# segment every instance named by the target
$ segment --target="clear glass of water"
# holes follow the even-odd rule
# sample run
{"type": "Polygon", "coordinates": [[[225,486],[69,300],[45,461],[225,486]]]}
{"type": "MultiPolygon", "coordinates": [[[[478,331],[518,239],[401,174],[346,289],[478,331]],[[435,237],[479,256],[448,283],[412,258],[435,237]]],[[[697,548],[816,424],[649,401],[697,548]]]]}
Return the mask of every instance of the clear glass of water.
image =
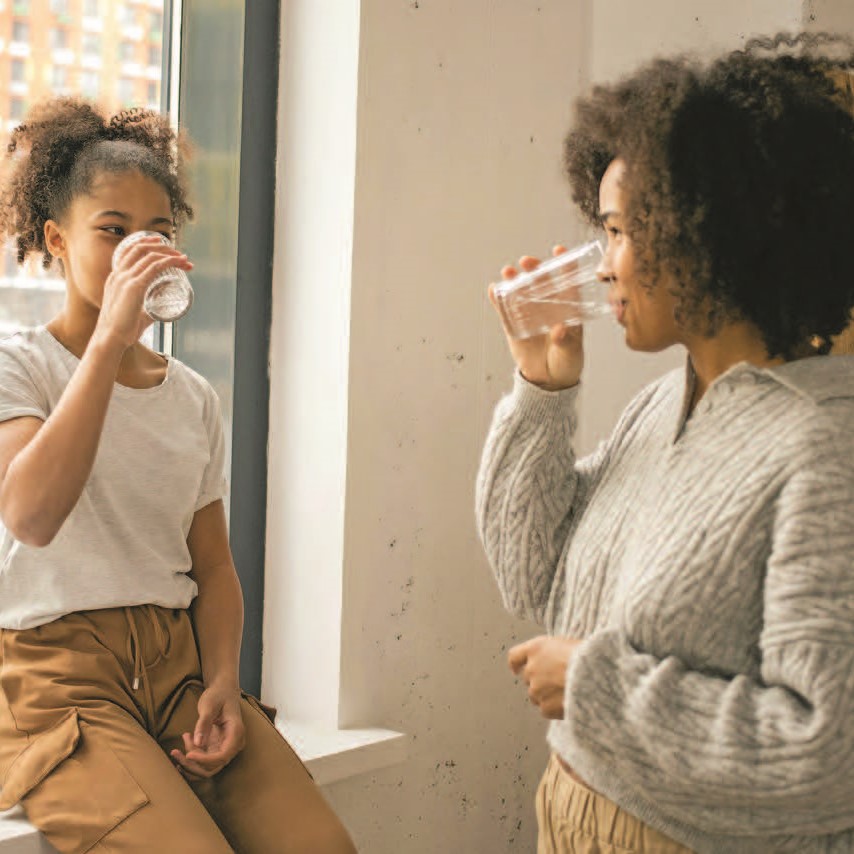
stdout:
{"type": "Polygon", "coordinates": [[[548,332],[554,325],[579,325],[596,318],[611,315],[612,310],[608,297],[609,286],[599,281],[596,274],[603,257],[602,245],[596,240],[571,249],[542,263],[535,269],[495,285],[493,291],[507,331],[513,338],[522,339],[548,332]]]}
{"type": "MultiPolygon", "coordinates": [[[[180,268],[170,267],[159,274],[151,283],[146,292],[143,305],[144,310],[154,321],[169,322],[175,321],[186,315],[192,306],[194,293],[186,273],[180,268]]],[[[125,237],[116,247],[113,254],[113,267],[125,252],[143,238],[156,237],[165,245],[171,245],[169,239],[159,232],[145,231],[136,231],[125,237]]]]}

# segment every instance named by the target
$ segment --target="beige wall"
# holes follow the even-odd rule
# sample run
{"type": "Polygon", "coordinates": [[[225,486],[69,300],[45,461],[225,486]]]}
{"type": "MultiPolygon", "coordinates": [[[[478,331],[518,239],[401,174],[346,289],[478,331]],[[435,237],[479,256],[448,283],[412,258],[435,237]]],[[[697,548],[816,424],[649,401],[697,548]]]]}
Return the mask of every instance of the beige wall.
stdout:
{"type": "MultiPolygon", "coordinates": [[[[283,63],[272,366],[270,503],[263,691],[286,708],[352,725],[384,726],[411,734],[407,762],[332,785],[326,791],[366,854],[514,854],[534,851],[533,793],[545,761],[544,727],[505,668],[505,647],[537,630],[504,615],[474,530],[473,485],[481,447],[494,404],[510,385],[511,364],[497,323],[485,299],[485,286],[504,262],[582,237],[560,171],[560,149],[574,97],[589,80],[608,80],[657,52],[735,47],[751,34],[801,26],[801,0],[464,0],[351,0],[284,0],[283,63]]],[[[625,352],[618,327],[603,320],[590,326],[581,446],[588,447],[607,431],[630,396],[648,379],[682,360],[678,352],[648,358],[625,352]]]]}

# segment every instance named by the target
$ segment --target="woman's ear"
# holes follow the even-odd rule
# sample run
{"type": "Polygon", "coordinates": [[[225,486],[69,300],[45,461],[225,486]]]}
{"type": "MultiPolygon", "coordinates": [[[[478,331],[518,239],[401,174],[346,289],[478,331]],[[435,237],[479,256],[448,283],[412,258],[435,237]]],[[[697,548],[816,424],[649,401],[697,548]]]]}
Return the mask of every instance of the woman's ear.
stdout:
{"type": "Polygon", "coordinates": [[[53,220],[47,220],[44,225],[44,232],[45,246],[50,254],[55,258],[63,258],[65,251],[65,243],[60,226],[53,220]]]}

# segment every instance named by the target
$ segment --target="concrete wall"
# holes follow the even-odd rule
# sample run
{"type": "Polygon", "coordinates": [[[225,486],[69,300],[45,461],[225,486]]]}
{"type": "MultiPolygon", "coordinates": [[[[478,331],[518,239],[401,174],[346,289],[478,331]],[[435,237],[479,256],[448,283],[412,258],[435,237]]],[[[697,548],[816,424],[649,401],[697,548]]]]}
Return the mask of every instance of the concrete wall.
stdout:
{"type": "MultiPolygon", "coordinates": [[[[590,80],[609,80],[657,52],[735,47],[752,34],[800,27],[804,10],[800,0],[645,0],[361,0],[283,0],[283,64],[271,399],[271,475],[263,693],[297,715],[398,729],[412,735],[408,762],[330,786],[326,792],[366,854],[495,854],[534,851],[533,794],[546,758],[544,727],[505,667],[506,646],[538,631],[504,615],[473,528],[473,486],[480,450],[494,404],[510,385],[511,365],[500,330],[485,298],[485,286],[506,261],[582,237],[560,173],[560,148],[573,99],[590,80]]],[[[647,380],[682,360],[680,352],[644,358],[624,351],[619,328],[603,320],[589,327],[581,448],[588,448],[607,431],[628,399],[647,380]]]]}

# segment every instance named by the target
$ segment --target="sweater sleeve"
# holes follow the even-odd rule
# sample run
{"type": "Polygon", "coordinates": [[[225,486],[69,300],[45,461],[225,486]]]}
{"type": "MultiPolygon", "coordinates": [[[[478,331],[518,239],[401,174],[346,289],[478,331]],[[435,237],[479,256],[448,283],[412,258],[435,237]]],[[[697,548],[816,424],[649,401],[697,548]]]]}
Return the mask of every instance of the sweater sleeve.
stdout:
{"type": "Polygon", "coordinates": [[[558,392],[547,392],[528,382],[517,371],[513,391],[498,403],[484,449],[476,486],[476,512],[478,531],[507,609],[514,614],[542,623],[574,508],[580,503],[582,494],[589,483],[596,478],[607,452],[604,445],[589,457],[577,462],[571,444],[577,426],[576,407],[578,386],[558,392]]]}
{"type": "Polygon", "coordinates": [[[616,629],[592,635],[578,648],[568,667],[561,749],[590,785],[607,793],[610,778],[684,823],[708,832],[752,836],[779,834],[819,835],[854,827],[854,574],[851,569],[854,552],[854,442],[849,435],[818,443],[810,461],[799,467],[780,490],[773,508],[772,549],[766,568],[760,676],[726,678],[690,670],[674,657],[659,659],[634,649],[616,629]]]}

